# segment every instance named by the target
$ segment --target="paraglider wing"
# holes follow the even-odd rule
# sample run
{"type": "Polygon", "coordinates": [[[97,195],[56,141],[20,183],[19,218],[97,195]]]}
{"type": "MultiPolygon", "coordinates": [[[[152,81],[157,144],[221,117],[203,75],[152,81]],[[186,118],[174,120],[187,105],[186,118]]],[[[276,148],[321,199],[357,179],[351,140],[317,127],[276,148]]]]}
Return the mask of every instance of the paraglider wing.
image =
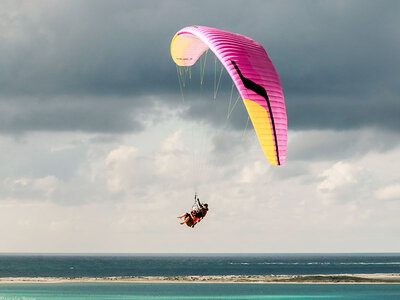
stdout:
{"type": "Polygon", "coordinates": [[[234,82],[244,102],[264,153],[272,165],[282,165],[286,159],[287,133],[287,116],[281,84],[277,73],[264,48],[257,42],[245,36],[217,29],[201,26],[192,26],[181,29],[173,38],[171,44],[171,54],[175,63],[180,66],[193,66],[206,49],[211,49],[224,66],[234,82]]]}

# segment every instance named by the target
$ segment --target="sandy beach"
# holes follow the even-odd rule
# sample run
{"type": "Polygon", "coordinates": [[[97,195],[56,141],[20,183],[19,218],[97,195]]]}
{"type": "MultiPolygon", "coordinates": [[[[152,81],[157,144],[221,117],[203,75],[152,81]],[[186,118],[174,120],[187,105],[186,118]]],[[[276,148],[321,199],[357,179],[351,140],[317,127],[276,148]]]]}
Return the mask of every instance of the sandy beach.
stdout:
{"type": "Polygon", "coordinates": [[[364,283],[373,284],[400,284],[400,273],[382,274],[342,274],[320,275],[266,275],[262,276],[258,275],[246,275],[242,276],[238,275],[224,276],[137,276],[107,277],[82,277],[76,278],[54,277],[6,277],[0,278],[0,284],[8,284],[13,283],[17,284],[26,283],[67,283],[71,282],[78,283],[108,282],[135,283],[250,283],[269,284],[274,283],[309,284],[314,284],[318,283],[325,284],[360,284],[364,283]]]}

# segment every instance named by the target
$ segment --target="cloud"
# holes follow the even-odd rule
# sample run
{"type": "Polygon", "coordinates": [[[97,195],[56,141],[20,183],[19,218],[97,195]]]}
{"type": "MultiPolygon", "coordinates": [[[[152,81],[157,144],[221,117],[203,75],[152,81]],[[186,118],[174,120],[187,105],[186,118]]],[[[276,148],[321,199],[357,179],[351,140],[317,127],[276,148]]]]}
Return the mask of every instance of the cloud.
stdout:
{"type": "Polygon", "coordinates": [[[324,179],[318,186],[318,190],[325,192],[331,192],[343,187],[354,184],[358,182],[356,174],[359,170],[354,170],[352,165],[340,161],[335,163],[332,167],[324,171],[320,177],[324,179]]]}
{"type": "Polygon", "coordinates": [[[334,251],[389,251],[400,247],[398,224],[399,201],[385,201],[398,199],[399,115],[399,34],[398,2],[343,1],[308,3],[265,1],[204,1],[200,4],[183,1],[155,1],[127,2],[123,1],[55,2],[48,1],[22,2],[3,2],[0,21],[0,160],[0,226],[8,229],[2,238],[1,251],[101,252],[215,252],[334,251]],[[247,114],[240,100],[231,116],[227,118],[232,82],[224,71],[217,99],[213,99],[214,59],[209,53],[204,84],[199,84],[199,65],[194,66],[182,100],[169,47],[172,36],[179,29],[190,24],[200,24],[249,35],[264,45],[280,76],[287,104],[289,139],[287,163],[279,167],[269,166],[251,126],[246,130],[247,114]],[[178,224],[177,216],[190,208],[195,190],[210,206],[209,216],[196,230],[196,243],[181,243],[192,238],[193,232],[178,224]]]}
{"type": "Polygon", "coordinates": [[[35,199],[41,201],[45,200],[49,200],[53,196],[55,191],[59,188],[62,183],[59,179],[54,176],[50,175],[45,177],[39,178],[29,178],[25,177],[17,178],[6,178],[3,182],[3,189],[8,194],[6,194],[8,198],[20,198],[35,199]]]}
{"type": "Polygon", "coordinates": [[[400,184],[393,184],[381,188],[378,190],[377,190],[375,194],[378,199],[385,200],[399,200],[400,198],[400,184]]]}
{"type": "MultiPolygon", "coordinates": [[[[230,10],[226,10],[227,1],[217,2],[205,1],[200,5],[170,0],[161,4],[149,1],[141,4],[117,1],[112,4],[106,1],[53,3],[48,1],[36,1],[35,5],[23,1],[17,5],[12,1],[5,2],[2,13],[0,34],[3,42],[0,49],[0,105],[9,109],[0,115],[3,133],[45,130],[74,130],[87,132],[116,133],[137,132],[145,126],[137,116],[144,109],[149,116],[162,102],[174,107],[180,98],[175,67],[170,57],[169,46],[173,34],[182,27],[193,24],[202,24],[248,35],[264,45],[280,75],[287,104],[290,129],[343,129],[365,127],[378,127],[398,131],[400,127],[398,116],[400,109],[398,100],[400,91],[397,84],[400,62],[396,54],[400,51],[400,41],[392,36],[397,36],[399,3],[393,0],[380,3],[358,1],[307,5],[300,3],[257,1],[243,5],[242,1],[229,1],[230,10]],[[159,101],[147,102],[146,97],[156,97],[159,101]],[[108,21],[99,24],[99,19],[108,21]]],[[[210,104],[203,101],[191,103],[185,115],[189,118],[195,116],[206,122],[215,122],[220,116],[210,113],[210,104]]],[[[212,92],[212,83],[214,63],[211,54],[206,76],[211,79],[203,89],[196,88],[197,93],[212,92]]],[[[241,127],[245,116],[232,118],[231,124],[235,130],[241,127]]],[[[219,97],[230,93],[231,83],[221,85],[219,97]]],[[[227,110],[217,103],[215,111],[227,110]]],[[[198,65],[191,72],[198,77],[198,65]]]]}
{"type": "MultiPolygon", "coordinates": [[[[397,166],[393,163],[399,154],[399,148],[392,148],[384,152],[369,152],[338,162],[336,157],[312,160],[288,160],[284,166],[275,167],[268,164],[255,136],[251,136],[244,144],[246,149],[222,147],[220,153],[212,147],[212,134],[205,134],[204,142],[210,146],[202,155],[202,169],[197,169],[192,165],[193,151],[197,149],[191,141],[191,125],[180,128],[180,124],[172,120],[162,127],[167,133],[160,138],[151,132],[152,142],[143,143],[141,135],[127,135],[118,140],[103,140],[99,143],[89,134],[43,134],[24,137],[24,144],[2,137],[3,151],[8,151],[11,142],[16,157],[26,156],[26,161],[19,159],[19,173],[26,176],[2,176],[2,197],[0,213],[0,227],[13,220],[12,234],[5,234],[2,250],[9,251],[28,248],[36,251],[115,252],[173,252],[186,251],[225,252],[234,247],[235,251],[336,251],[378,250],[370,242],[358,238],[367,232],[370,239],[378,238],[383,228],[394,236],[397,222],[398,201],[381,201],[375,193],[397,181],[397,166]],[[183,246],[178,242],[193,235],[174,218],[189,209],[193,202],[193,174],[198,175],[197,184],[200,199],[210,204],[210,213],[196,230],[200,244],[183,246]],[[28,176],[32,159],[44,159],[48,155],[42,149],[56,149],[56,154],[72,152],[80,153],[86,159],[76,160],[72,155],[64,155],[64,160],[53,166],[45,168],[47,175],[28,176]],[[52,174],[65,164],[74,172],[72,177],[59,178],[52,174]],[[27,247],[26,242],[17,238],[22,232],[28,238],[44,242],[27,247]],[[231,158],[220,164],[215,163],[222,153],[231,158]],[[19,152],[17,144],[21,149],[38,148],[36,152],[19,152]],[[306,240],[306,244],[299,244],[297,240],[306,240]],[[339,240],[349,240],[344,246],[339,240]],[[269,240],[259,239],[267,235],[269,240]],[[341,223],[336,221],[341,215],[341,223]]],[[[380,243],[382,249],[390,250],[393,245],[392,239],[388,238],[380,243]]],[[[236,135],[233,131],[231,142],[235,143],[236,135]]],[[[308,133],[297,132],[300,137],[308,133]]],[[[44,172],[37,167],[37,174],[44,172]]],[[[157,135],[161,129],[154,129],[157,135]]]]}
{"type": "Polygon", "coordinates": [[[182,140],[182,131],[177,131],[171,135],[166,138],[162,143],[161,150],[157,155],[155,159],[155,171],[161,174],[175,174],[182,169],[182,165],[187,167],[189,159],[189,152],[186,148],[182,140]]]}
{"type": "Polygon", "coordinates": [[[1,133],[5,134],[9,133],[16,134],[37,131],[78,131],[108,133],[116,133],[137,132],[143,130],[144,126],[144,113],[152,104],[152,99],[147,99],[140,104],[136,105],[129,99],[96,97],[96,99],[79,97],[75,98],[44,98],[26,97],[22,99],[9,99],[5,102],[0,100],[1,133]]]}
{"type": "MultiPolygon", "coordinates": [[[[112,150],[105,159],[105,177],[107,189],[110,193],[119,194],[120,192],[122,200],[126,197],[132,197],[138,201],[148,195],[148,190],[158,178],[154,169],[154,165],[153,160],[140,153],[140,152],[135,146],[120,146],[117,148],[112,150]]],[[[104,179],[100,175],[99,180],[104,179]]]]}
{"type": "Polygon", "coordinates": [[[129,189],[131,185],[132,178],[135,174],[135,165],[138,153],[137,149],[133,147],[126,147],[122,146],[110,152],[106,159],[106,165],[108,169],[109,174],[108,175],[107,186],[110,192],[120,192],[126,189],[129,189]]]}
{"type": "Polygon", "coordinates": [[[381,129],[356,129],[352,130],[311,130],[296,132],[289,132],[288,158],[292,160],[310,161],[325,160],[334,160],[332,159],[342,160],[361,156],[369,152],[386,153],[392,149],[399,146],[399,140],[397,132],[386,131],[381,129]]]}

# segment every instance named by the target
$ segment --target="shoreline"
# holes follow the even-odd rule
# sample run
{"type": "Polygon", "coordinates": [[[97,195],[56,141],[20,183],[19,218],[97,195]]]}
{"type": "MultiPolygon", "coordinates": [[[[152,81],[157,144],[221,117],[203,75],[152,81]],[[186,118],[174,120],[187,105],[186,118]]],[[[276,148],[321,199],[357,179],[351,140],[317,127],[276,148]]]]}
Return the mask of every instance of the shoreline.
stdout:
{"type": "Polygon", "coordinates": [[[0,284],[15,284],[30,283],[35,284],[44,283],[42,284],[51,283],[232,283],[236,284],[243,283],[266,284],[400,284],[400,273],[377,273],[375,274],[338,274],[298,275],[225,275],[203,276],[121,276],[99,277],[79,277],[75,278],[61,277],[4,277],[0,278],[0,284]]]}

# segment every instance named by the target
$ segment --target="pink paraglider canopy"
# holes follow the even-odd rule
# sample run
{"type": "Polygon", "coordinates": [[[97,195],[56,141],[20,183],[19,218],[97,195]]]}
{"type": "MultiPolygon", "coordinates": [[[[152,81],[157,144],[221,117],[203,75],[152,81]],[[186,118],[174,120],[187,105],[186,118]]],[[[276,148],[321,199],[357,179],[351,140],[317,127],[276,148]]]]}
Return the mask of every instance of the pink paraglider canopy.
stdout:
{"type": "Polygon", "coordinates": [[[246,107],[263,150],[268,160],[274,165],[282,165],[286,159],[287,135],[287,116],[281,84],[277,73],[264,48],[257,42],[245,36],[217,29],[201,26],[191,26],[182,29],[176,33],[171,43],[171,54],[175,63],[180,66],[192,66],[207,49],[211,49],[224,66],[234,82],[241,96],[246,107]]]}

